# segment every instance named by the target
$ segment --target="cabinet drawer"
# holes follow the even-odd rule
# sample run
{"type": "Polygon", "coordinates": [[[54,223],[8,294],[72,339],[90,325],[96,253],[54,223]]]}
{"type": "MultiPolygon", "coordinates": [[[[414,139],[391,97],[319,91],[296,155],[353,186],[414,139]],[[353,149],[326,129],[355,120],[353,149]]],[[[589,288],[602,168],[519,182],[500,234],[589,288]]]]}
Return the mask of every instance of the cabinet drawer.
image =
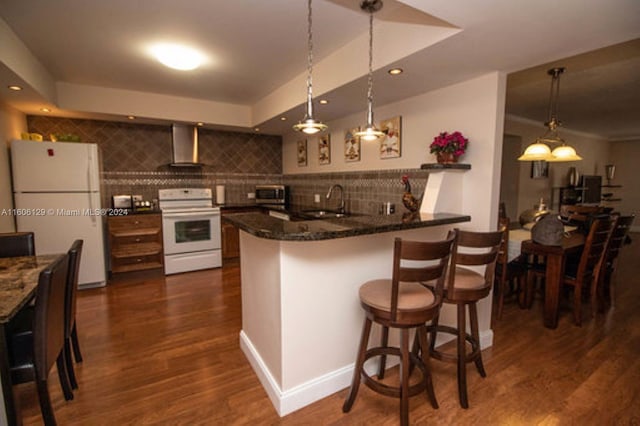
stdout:
{"type": "Polygon", "coordinates": [[[144,256],[136,256],[116,258],[114,260],[114,266],[118,265],[119,266],[132,265],[148,263],[155,262],[159,262],[160,255],[148,255],[144,256]]]}
{"type": "Polygon", "coordinates": [[[147,214],[145,215],[135,215],[111,217],[109,219],[109,228],[113,231],[128,230],[132,228],[161,228],[161,214],[147,214]]]}
{"type": "Polygon", "coordinates": [[[118,258],[113,258],[112,263],[112,272],[126,272],[140,270],[160,268],[164,265],[161,253],[156,255],[137,256],[118,258]]]}
{"type": "Polygon", "coordinates": [[[142,234],[126,235],[114,235],[113,244],[119,246],[133,244],[139,244],[150,243],[159,241],[159,236],[160,230],[156,228],[155,232],[150,232],[142,234]]]}

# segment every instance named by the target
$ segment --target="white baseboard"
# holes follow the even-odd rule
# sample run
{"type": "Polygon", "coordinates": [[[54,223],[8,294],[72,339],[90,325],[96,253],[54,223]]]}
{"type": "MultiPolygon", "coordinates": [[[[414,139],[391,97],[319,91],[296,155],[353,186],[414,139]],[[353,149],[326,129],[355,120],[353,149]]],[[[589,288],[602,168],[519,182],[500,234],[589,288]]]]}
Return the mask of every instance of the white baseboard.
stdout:
{"type": "MultiPolygon", "coordinates": [[[[241,330],[240,335],[240,346],[268,395],[278,414],[282,417],[345,388],[350,386],[354,369],[354,364],[350,364],[285,391],[282,390],[257,351],[247,335],[241,330]]],[[[480,344],[482,349],[490,347],[493,341],[493,330],[486,330],[480,333],[480,344]]],[[[390,357],[388,361],[388,368],[398,364],[397,357],[390,357]]],[[[373,374],[377,365],[369,365],[366,369],[368,374],[373,374]]],[[[455,337],[451,336],[443,341],[438,340],[437,347],[455,337]]]]}

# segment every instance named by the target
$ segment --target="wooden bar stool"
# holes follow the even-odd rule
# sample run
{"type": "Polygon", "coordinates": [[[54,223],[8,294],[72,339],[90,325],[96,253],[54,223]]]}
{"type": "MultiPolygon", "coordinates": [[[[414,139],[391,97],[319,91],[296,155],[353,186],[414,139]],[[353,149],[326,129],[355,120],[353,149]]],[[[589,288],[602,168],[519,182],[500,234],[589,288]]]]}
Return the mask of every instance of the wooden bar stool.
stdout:
{"type": "Polygon", "coordinates": [[[454,244],[449,272],[445,289],[443,303],[455,304],[457,308],[457,327],[440,325],[438,317],[434,318],[433,322],[429,329],[431,336],[429,351],[432,357],[440,360],[457,363],[457,376],[460,405],[464,408],[468,408],[468,401],[466,381],[466,364],[473,361],[480,375],[486,377],[482,361],[478,327],[477,302],[490,294],[494,279],[495,266],[504,232],[475,232],[457,230],[457,238],[454,244]],[[435,340],[438,332],[444,332],[454,334],[457,338],[457,349],[455,354],[448,353],[435,349],[435,340]],[[466,333],[466,310],[468,306],[469,312],[471,333],[466,333]],[[483,273],[460,266],[484,267],[483,273]],[[467,353],[467,341],[471,346],[471,351],[467,353]]]}
{"type": "Polygon", "coordinates": [[[455,234],[452,230],[444,241],[432,242],[420,242],[395,239],[392,278],[375,280],[367,282],[360,287],[359,294],[361,305],[365,312],[365,320],[355,366],[351,388],[343,407],[343,412],[349,412],[355,401],[361,381],[374,391],[386,395],[400,398],[400,416],[402,425],[409,424],[409,398],[425,390],[433,407],[438,408],[430,371],[428,352],[424,350],[421,357],[409,351],[409,330],[415,327],[417,338],[423,348],[428,348],[428,340],[426,322],[437,316],[441,305],[446,271],[455,234]],[[369,357],[393,355],[400,357],[400,386],[391,386],[374,379],[365,372],[364,363],[369,357]],[[373,322],[380,324],[386,328],[396,328],[400,330],[400,348],[387,346],[386,338],[382,346],[368,349],[369,336],[373,322]],[[423,373],[420,382],[410,386],[409,381],[410,371],[415,366],[423,373]],[[431,289],[423,284],[432,284],[431,289]]]}

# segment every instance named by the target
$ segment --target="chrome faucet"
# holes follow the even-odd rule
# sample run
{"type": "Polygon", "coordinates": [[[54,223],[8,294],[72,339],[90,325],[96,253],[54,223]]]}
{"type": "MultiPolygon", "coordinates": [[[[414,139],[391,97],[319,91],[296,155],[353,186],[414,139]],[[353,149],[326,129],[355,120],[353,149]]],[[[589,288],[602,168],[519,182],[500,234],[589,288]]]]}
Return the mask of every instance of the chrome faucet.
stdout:
{"type": "Polygon", "coordinates": [[[340,189],[341,196],[340,197],[340,204],[338,210],[339,213],[344,214],[345,212],[344,190],[342,186],[339,184],[335,184],[331,186],[326,195],[326,199],[329,200],[331,196],[334,189],[340,189]]]}

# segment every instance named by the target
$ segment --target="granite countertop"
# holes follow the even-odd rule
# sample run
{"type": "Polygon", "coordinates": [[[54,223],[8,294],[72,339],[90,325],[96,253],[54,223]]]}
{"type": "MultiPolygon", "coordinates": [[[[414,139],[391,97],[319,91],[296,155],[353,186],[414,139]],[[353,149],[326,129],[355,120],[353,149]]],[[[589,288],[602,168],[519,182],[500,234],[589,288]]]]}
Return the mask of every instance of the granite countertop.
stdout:
{"type": "Polygon", "coordinates": [[[0,258],[0,323],[4,323],[11,319],[15,314],[19,310],[33,297],[37,286],[40,272],[61,255],[55,254],[50,255],[28,256],[4,258],[0,258]]]}
{"type": "Polygon", "coordinates": [[[402,212],[390,215],[366,215],[356,214],[340,218],[319,219],[313,220],[298,220],[288,221],[262,213],[254,212],[250,213],[238,213],[225,215],[225,219],[247,232],[260,238],[289,241],[311,241],[333,239],[386,232],[397,231],[471,221],[471,216],[447,213],[438,213],[434,214],[402,212]]]}

